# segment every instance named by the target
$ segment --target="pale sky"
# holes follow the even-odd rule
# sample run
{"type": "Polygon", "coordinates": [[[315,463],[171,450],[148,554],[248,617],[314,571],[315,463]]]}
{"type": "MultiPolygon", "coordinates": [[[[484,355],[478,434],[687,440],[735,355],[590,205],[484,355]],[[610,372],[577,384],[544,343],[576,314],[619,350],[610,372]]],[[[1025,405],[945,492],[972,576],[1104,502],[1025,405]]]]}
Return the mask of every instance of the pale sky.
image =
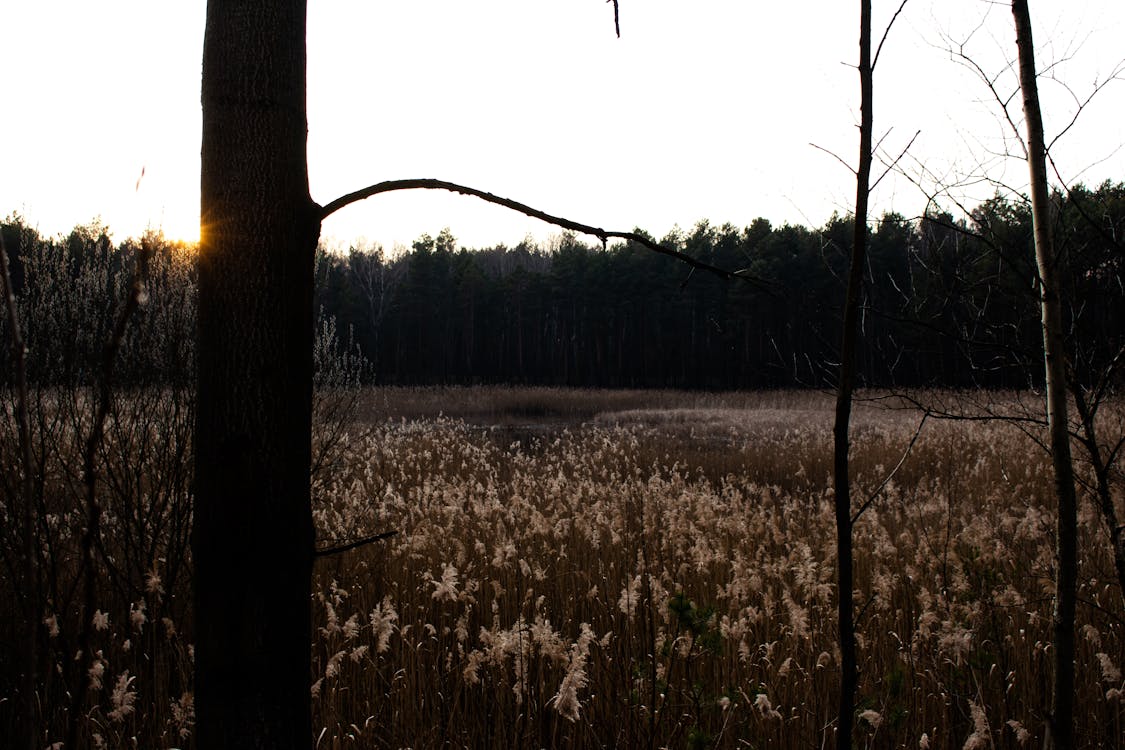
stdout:
{"type": "MultiPolygon", "coordinates": [[[[427,176],[467,184],[585,223],[626,231],[638,226],[660,237],[676,225],[688,231],[700,219],[746,225],[756,217],[815,226],[852,206],[855,179],[841,163],[811,142],[854,164],[858,142],[857,1],[831,0],[780,3],[755,0],[621,0],[622,39],[613,34],[612,6],[597,0],[310,0],[308,46],[309,171],[312,197],[322,204],[374,181],[427,176]]],[[[154,226],[172,237],[198,237],[200,72],[205,0],[37,0],[8,3],[3,12],[5,43],[0,49],[6,107],[0,131],[0,215],[16,210],[48,236],[101,216],[119,240],[154,226]]],[[[875,76],[875,124],[893,158],[920,129],[905,166],[952,180],[988,162],[991,175],[1020,189],[1026,181],[1023,163],[1003,161],[1005,127],[984,83],[950,59],[948,40],[969,41],[966,49],[992,74],[1015,54],[1010,8],[987,0],[909,0],[882,53],[875,76]]],[[[556,229],[468,197],[416,191],[383,195],[344,209],[324,223],[323,239],[342,249],[360,239],[391,249],[448,226],[463,246],[513,245],[529,235],[541,242],[556,229]]],[[[1082,100],[1125,59],[1125,3],[1118,0],[1031,1],[1040,69],[1054,61],[1057,80],[1040,83],[1049,137],[1066,126],[1074,112],[1073,94],[1082,100]]],[[[1125,80],[1104,89],[1053,152],[1066,180],[1125,180],[1125,80]]],[[[917,216],[926,204],[922,193],[906,180],[887,178],[876,191],[874,208],[917,216]]],[[[875,0],[876,39],[899,3],[875,0]]],[[[993,187],[980,184],[957,195],[970,200],[988,197],[993,187]]],[[[997,81],[1006,95],[1016,80],[1010,73],[997,81]]]]}

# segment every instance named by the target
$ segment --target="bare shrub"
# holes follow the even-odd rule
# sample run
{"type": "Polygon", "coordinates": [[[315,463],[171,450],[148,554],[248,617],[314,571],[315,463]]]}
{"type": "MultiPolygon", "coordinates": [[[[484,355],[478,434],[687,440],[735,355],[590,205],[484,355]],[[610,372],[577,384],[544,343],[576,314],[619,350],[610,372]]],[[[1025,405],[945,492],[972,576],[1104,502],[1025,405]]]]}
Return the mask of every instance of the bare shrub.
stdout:
{"type": "MultiPolygon", "coordinates": [[[[14,288],[19,323],[26,343],[28,383],[24,393],[12,377],[13,354],[4,349],[0,418],[0,608],[20,615],[2,620],[0,632],[0,734],[13,737],[25,731],[20,715],[31,671],[39,717],[33,742],[37,748],[64,740],[77,708],[79,745],[97,747],[180,747],[190,742],[193,723],[191,569],[189,538],[192,522],[195,287],[194,250],[152,234],[142,240],[152,250],[140,306],[127,322],[111,367],[114,384],[93,465],[94,497],[98,512],[88,556],[82,539],[89,526],[83,453],[94,426],[98,385],[105,375],[102,354],[131,283],[140,242],[113,245],[103,225],[80,226],[66,238],[46,241],[18,220],[4,228],[15,270],[14,288]],[[19,453],[18,403],[27,403],[31,460],[19,453]],[[22,659],[21,644],[29,621],[35,623],[33,669],[22,659]],[[32,518],[30,544],[21,517],[27,508],[32,518]],[[85,584],[93,585],[92,606],[85,603],[85,584]],[[25,565],[29,549],[34,565],[25,565]]],[[[336,333],[334,320],[319,320],[317,342],[316,467],[331,467],[351,421],[366,364],[336,333]]]]}
{"type": "MultiPolygon", "coordinates": [[[[135,736],[162,737],[177,721],[172,706],[190,691],[190,658],[180,633],[189,618],[190,578],[187,546],[191,515],[189,477],[191,455],[193,271],[183,249],[153,234],[144,240],[154,248],[144,291],[144,305],[130,320],[121,339],[113,375],[123,385],[111,398],[95,456],[95,499],[100,511],[91,556],[84,556],[82,537],[89,524],[82,454],[93,427],[96,385],[105,374],[99,359],[132,280],[139,245],[129,242],[114,249],[103,226],[94,225],[77,229],[65,240],[44,241],[22,226],[17,257],[21,280],[17,296],[21,328],[25,332],[29,383],[24,394],[8,380],[2,394],[0,461],[5,481],[0,486],[0,512],[8,518],[30,504],[34,518],[30,548],[35,559],[35,580],[19,575],[22,526],[4,522],[4,595],[9,605],[19,602],[40,627],[35,656],[40,724],[37,745],[61,740],[71,720],[72,699],[83,683],[91,687],[74,702],[83,716],[81,733],[84,743],[118,746],[135,736]],[[30,464],[15,451],[15,403],[26,398],[32,451],[30,464]],[[83,592],[86,582],[93,584],[93,611],[85,604],[83,592]],[[30,489],[14,480],[31,473],[30,489]],[[89,640],[88,653],[80,654],[80,640],[89,640]]],[[[4,693],[10,696],[17,689],[11,650],[5,650],[4,693]]],[[[4,627],[4,643],[14,644],[15,630],[4,627]]]]}

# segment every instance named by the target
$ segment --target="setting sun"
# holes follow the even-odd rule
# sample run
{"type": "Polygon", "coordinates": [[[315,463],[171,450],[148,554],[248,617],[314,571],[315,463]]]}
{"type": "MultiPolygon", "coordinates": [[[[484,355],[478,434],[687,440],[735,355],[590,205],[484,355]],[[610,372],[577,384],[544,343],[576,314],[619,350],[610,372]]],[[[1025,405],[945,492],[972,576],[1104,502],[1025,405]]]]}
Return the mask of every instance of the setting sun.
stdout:
{"type": "Polygon", "coordinates": [[[198,245],[200,238],[200,228],[198,220],[197,221],[178,224],[167,224],[162,228],[162,232],[165,238],[171,241],[189,246],[194,246],[198,245]]]}
{"type": "MultiPolygon", "coordinates": [[[[743,225],[759,217],[814,226],[851,206],[854,176],[810,143],[845,156],[853,152],[855,111],[852,58],[852,4],[818,1],[814,25],[803,5],[722,2],[699,14],[669,0],[630,4],[618,40],[603,2],[462,4],[441,3],[313,3],[308,20],[308,141],[310,194],[321,203],[382,179],[439,177],[500,194],[586,223],[662,233],[706,219],[743,225]],[[411,59],[409,75],[382,75],[384,60],[411,59]],[[786,29],[800,30],[801,48],[795,47],[786,29]],[[623,91],[641,106],[622,106],[623,91]]],[[[188,242],[197,240],[201,137],[200,58],[206,4],[83,3],[54,1],[12,4],[4,19],[13,33],[0,57],[14,71],[9,96],[25,114],[5,122],[6,152],[0,212],[19,211],[49,235],[101,215],[119,240],[153,226],[188,242]],[[72,128],[62,109],[103,114],[72,128]]],[[[953,175],[1002,148],[992,141],[996,114],[980,102],[985,92],[943,50],[942,38],[962,39],[989,18],[976,37],[985,66],[994,62],[987,38],[1006,39],[1008,15],[976,0],[928,1],[909,5],[880,69],[879,129],[894,129],[885,146],[896,153],[921,128],[909,156],[936,174],[953,175]]],[[[466,198],[419,193],[385,196],[331,216],[321,235],[346,245],[362,237],[391,249],[446,226],[470,248],[551,234],[541,223],[466,198]]],[[[1064,5],[1045,9],[1062,81],[1094,81],[1111,74],[1118,59],[1125,4],[1101,0],[1076,13],[1064,5]],[[1065,48],[1066,39],[1082,40],[1081,55],[1065,48]]],[[[1119,176],[1125,156],[1112,112],[1121,95],[1111,88],[1057,145],[1055,160],[1063,174],[1093,184],[1119,176]]],[[[876,213],[891,209],[914,216],[927,205],[924,193],[890,173],[874,196],[876,213]]],[[[1065,89],[1050,85],[1062,113],[1047,127],[1057,134],[1073,115],[1065,89]]],[[[879,6],[876,21],[885,23],[892,9],[879,6]]],[[[990,183],[968,203],[991,196],[990,183]]]]}

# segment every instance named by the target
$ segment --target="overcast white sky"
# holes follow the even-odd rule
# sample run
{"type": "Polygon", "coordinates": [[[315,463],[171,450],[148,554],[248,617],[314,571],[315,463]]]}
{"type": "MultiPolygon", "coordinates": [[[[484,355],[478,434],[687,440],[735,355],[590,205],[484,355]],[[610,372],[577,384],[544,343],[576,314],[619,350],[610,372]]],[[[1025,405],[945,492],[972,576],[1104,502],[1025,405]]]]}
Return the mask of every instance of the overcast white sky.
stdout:
{"type": "MultiPolygon", "coordinates": [[[[858,2],[838,0],[779,3],[756,0],[621,0],[622,39],[613,36],[612,6],[598,0],[309,0],[309,166],[312,197],[320,203],[385,178],[434,177],[468,184],[586,223],[617,229],[643,228],[660,237],[675,225],[688,229],[701,219],[745,225],[755,218],[816,225],[853,204],[854,178],[836,159],[808,144],[815,143],[854,163],[858,111],[857,50],[858,2]]],[[[101,215],[118,240],[155,226],[176,237],[197,237],[200,127],[199,82],[205,0],[37,0],[6,5],[0,63],[4,71],[5,111],[0,131],[0,215],[14,211],[52,235],[101,215]]],[[[946,39],[970,40],[966,49],[990,72],[1000,71],[1015,47],[1009,7],[989,0],[909,0],[884,49],[875,75],[876,128],[893,156],[921,129],[911,157],[948,180],[990,161],[993,175],[1020,188],[1025,179],[1021,163],[1001,172],[1004,129],[986,87],[949,57],[946,39]]],[[[341,248],[362,238],[390,249],[448,225],[464,246],[515,244],[528,234],[543,240],[555,229],[473,199],[430,192],[387,194],[345,209],[325,222],[323,238],[341,248]]],[[[1055,61],[1055,75],[1082,99],[1125,58],[1125,4],[1119,0],[1032,1],[1040,68],[1055,61]]],[[[1106,88],[1056,148],[1056,159],[1067,180],[1079,175],[1089,184],[1125,178],[1125,80],[1106,88]]],[[[926,200],[908,181],[887,179],[877,190],[875,208],[917,216],[926,200]]],[[[1061,82],[1042,83],[1048,130],[1056,133],[1070,120],[1075,105],[1061,82]]],[[[875,24],[881,30],[899,1],[875,0],[875,24]]],[[[1009,94],[1014,77],[997,82],[1009,94]]]]}

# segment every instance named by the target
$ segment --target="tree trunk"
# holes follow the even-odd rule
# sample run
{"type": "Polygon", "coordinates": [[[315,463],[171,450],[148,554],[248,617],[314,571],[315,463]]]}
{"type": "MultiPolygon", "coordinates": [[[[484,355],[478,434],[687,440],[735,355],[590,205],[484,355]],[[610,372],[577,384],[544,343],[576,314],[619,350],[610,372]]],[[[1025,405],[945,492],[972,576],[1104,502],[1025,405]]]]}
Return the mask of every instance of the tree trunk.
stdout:
{"type": "Polygon", "coordinates": [[[202,94],[203,117],[198,335],[198,396],[195,433],[195,499],[193,541],[195,588],[197,745],[202,748],[309,748],[312,736],[309,711],[310,585],[313,544],[309,486],[313,323],[313,259],[319,231],[318,209],[309,196],[306,159],[305,56],[306,2],[300,0],[209,0],[204,44],[202,94]]]}
{"type": "Polygon", "coordinates": [[[858,334],[858,311],[861,297],[867,238],[867,220],[872,154],[872,116],[871,0],[861,0],[860,60],[861,106],[860,146],[853,239],[845,301],[834,429],[834,487],[837,542],[838,604],[838,632],[841,654],[840,688],[836,745],[841,750],[851,750],[854,721],[854,710],[858,679],[856,656],[853,591],[853,566],[851,492],[849,472],[849,436],[852,399],[855,383],[855,365],[858,334]]]}
{"type": "Polygon", "coordinates": [[[1045,142],[1037,88],[1031,20],[1026,0],[1013,0],[1012,7],[1016,29],[1020,79],[1027,132],[1027,145],[1036,261],[1038,266],[1045,365],[1046,401],[1050,445],[1057,496],[1057,560],[1055,604],[1053,619],[1053,645],[1054,665],[1052,706],[1047,728],[1047,746],[1062,750],[1074,747],[1073,706],[1074,702],[1075,654],[1074,622],[1077,579],[1077,503],[1069,439],[1061,307],[1050,229],[1050,210],[1047,185],[1045,142]]]}

